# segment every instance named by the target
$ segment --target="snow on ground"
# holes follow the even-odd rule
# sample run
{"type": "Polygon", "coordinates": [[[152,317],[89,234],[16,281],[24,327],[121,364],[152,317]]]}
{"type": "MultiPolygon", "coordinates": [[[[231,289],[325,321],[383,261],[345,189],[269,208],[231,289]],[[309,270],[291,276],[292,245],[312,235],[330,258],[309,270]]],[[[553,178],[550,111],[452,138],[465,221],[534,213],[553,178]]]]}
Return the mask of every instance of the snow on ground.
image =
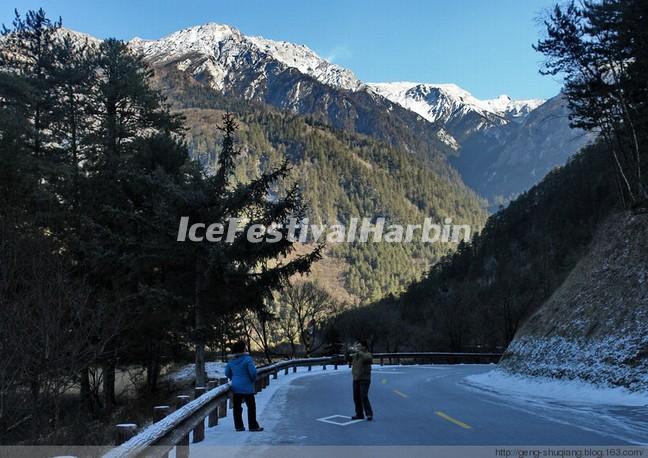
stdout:
{"type": "MultiPolygon", "coordinates": [[[[166,380],[173,382],[175,384],[192,383],[195,377],[195,364],[189,364],[171,373],[166,376],[166,380]]],[[[219,378],[225,376],[224,371],[227,363],[219,362],[206,362],[205,366],[208,378],[219,378]]]]}
{"type": "MultiPolygon", "coordinates": [[[[338,370],[334,370],[332,365],[328,365],[325,372],[321,366],[313,366],[310,373],[306,367],[300,367],[295,374],[290,370],[287,376],[281,370],[276,380],[271,378],[270,385],[256,395],[257,418],[261,426],[265,428],[265,432],[253,433],[248,431],[242,432],[235,432],[233,421],[233,411],[228,408],[227,417],[219,419],[219,423],[216,427],[206,429],[205,441],[196,446],[204,445],[209,446],[217,445],[224,446],[248,445],[267,441],[267,433],[275,429],[274,427],[281,418],[281,414],[285,408],[288,390],[283,388],[288,387],[291,382],[299,378],[310,376],[323,376],[339,374],[341,372],[351,372],[347,365],[340,365],[338,370]]],[[[247,411],[244,406],[243,417],[244,422],[247,429],[247,411]]]]}
{"type": "Polygon", "coordinates": [[[583,381],[571,380],[562,380],[545,377],[532,377],[513,374],[497,369],[489,372],[467,376],[464,381],[470,385],[483,389],[520,396],[540,397],[568,402],[591,403],[625,406],[648,406],[648,392],[633,392],[621,387],[611,387],[595,385],[583,381]]]}
{"type": "Polygon", "coordinates": [[[499,369],[485,373],[470,375],[458,382],[470,390],[475,390],[491,396],[490,402],[498,405],[505,404],[510,408],[530,413],[560,423],[599,433],[634,444],[647,445],[648,430],[645,419],[648,412],[648,392],[631,391],[621,387],[595,385],[581,380],[563,380],[538,376],[529,376],[515,375],[499,369]]]}

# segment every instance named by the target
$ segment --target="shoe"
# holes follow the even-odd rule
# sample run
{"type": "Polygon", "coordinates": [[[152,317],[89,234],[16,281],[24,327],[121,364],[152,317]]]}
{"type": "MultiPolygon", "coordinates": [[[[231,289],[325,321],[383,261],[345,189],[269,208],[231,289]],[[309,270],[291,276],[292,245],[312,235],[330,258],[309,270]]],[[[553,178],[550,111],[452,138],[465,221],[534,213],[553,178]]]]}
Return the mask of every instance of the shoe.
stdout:
{"type": "Polygon", "coordinates": [[[249,429],[250,432],[260,432],[264,430],[264,428],[259,426],[252,428],[249,429]]]}
{"type": "Polygon", "coordinates": [[[364,416],[361,416],[355,415],[350,418],[353,420],[360,420],[364,419],[364,416]]]}
{"type": "Polygon", "coordinates": [[[245,428],[236,428],[237,433],[238,432],[242,432],[246,430],[245,428]]]}
{"type": "Polygon", "coordinates": [[[366,417],[367,421],[371,421],[373,420],[373,416],[368,416],[366,417]]]}

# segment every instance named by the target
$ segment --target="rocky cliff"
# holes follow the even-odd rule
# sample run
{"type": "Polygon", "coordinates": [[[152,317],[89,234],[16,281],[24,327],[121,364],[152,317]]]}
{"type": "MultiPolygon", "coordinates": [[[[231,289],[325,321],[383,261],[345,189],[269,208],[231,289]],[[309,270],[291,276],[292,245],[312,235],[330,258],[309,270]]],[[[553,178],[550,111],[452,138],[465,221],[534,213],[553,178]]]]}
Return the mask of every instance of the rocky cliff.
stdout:
{"type": "Polygon", "coordinates": [[[522,327],[509,347],[501,363],[503,369],[515,373],[569,379],[579,379],[602,385],[622,386],[635,390],[648,390],[648,214],[617,213],[609,217],[600,227],[589,249],[564,282],[551,297],[522,327]]]}

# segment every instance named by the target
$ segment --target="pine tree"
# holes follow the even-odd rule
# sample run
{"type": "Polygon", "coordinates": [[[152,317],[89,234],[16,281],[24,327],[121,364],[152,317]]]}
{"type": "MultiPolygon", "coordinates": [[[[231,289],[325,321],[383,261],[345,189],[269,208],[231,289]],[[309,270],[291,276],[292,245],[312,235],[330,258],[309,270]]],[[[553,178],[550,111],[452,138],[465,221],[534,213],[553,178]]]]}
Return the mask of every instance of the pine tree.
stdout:
{"type": "Polygon", "coordinates": [[[283,196],[269,198],[274,185],[288,175],[290,169],[287,161],[247,183],[233,182],[237,160],[241,153],[235,142],[236,122],[231,114],[226,114],[223,119],[223,139],[216,173],[205,177],[202,196],[189,211],[189,215],[206,224],[221,223],[226,227],[231,218],[239,218],[242,222],[242,229],[231,243],[214,243],[206,241],[194,247],[194,316],[195,320],[194,339],[196,350],[196,384],[205,384],[204,353],[210,324],[214,317],[238,310],[262,308],[264,299],[268,298],[272,290],[281,288],[293,274],[307,272],[313,262],[320,258],[321,246],[306,255],[297,256],[291,255],[294,250],[294,242],[288,238],[289,218],[301,219],[304,215],[300,192],[297,186],[290,187],[283,196]],[[276,243],[264,240],[259,243],[249,242],[247,235],[248,229],[257,223],[267,227],[276,225],[282,236],[276,243]]]}
{"type": "Polygon", "coordinates": [[[648,199],[648,188],[645,177],[646,135],[648,92],[645,76],[645,30],[648,26],[648,17],[644,0],[603,0],[599,2],[586,1],[581,4],[571,3],[563,7],[557,5],[546,21],[547,37],[539,42],[534,48],[546,56],[545,67],[541,73],[552,75],[564,75],[564,93],[571,111],[570,118],[572,126],[599,131],[609,146],[615,163],[624,201],[628,202],[628,206],[643,205],[648,199]]]}

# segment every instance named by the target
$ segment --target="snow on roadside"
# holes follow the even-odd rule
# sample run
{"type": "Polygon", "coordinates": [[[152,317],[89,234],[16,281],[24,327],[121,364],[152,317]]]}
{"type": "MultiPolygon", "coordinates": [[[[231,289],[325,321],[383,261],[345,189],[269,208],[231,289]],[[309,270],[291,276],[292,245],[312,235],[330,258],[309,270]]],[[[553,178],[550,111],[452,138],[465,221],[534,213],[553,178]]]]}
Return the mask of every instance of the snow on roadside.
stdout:
{"type": "Polygon", "coordinates": [[[500,394],[510,394],[523,397],[546,398],[559,401],[583,403],[628,406],[648,406],[648,392],[641,392],[631,391],[623,387],[601,386],[577,380],[563,380],[538,376],[524,376],[511,373],[498,369],[488,372],[466,376],[464,382],[468,385],[500,394]]]}
{"type": "MultiPolygon", "coordinates": [[[[234,430],[232,410],[228,408],[227,417],[220,419],[217,427],[206,430],[205,441],[193,446],[199,449],[201,445],[218,445],[222,446],[239,445],[251,445],[257,443],[263,443],[268,441],[268,435],[272,433],[277,422],[281,420],[281,414],[287,400],[287,390],[281,388],[286,388],[296,379],[315,375],[322,376],[338,374],[351,371],[346,365],[340,365],[338,370],[334,370],[332,365],[328,365],[325,372],[321,366],[313,366],[310,372],[304,367],[300,367],[295,374],[291,369],[287,375],[280,371],[276,380],[270,379],[270,385],[256,395],[257,417],[260,424],[266,430],[260,433],[238,432],[234,430]]],[[[243,418],[247,428],[247,415],[244,407],[243,418]]]]}
{"type": "MultiPolygon", "coordinates": [[[[188,364],[175,371],[172,372],[166,375],[165,379],[176,384],[192,383],[195,377],[195,364],[188,364]]],[[[206,362],[205,366],[208,378],[215,378],[224,377],[224,371],[227,363],[219,362],[206,362]]]]}

